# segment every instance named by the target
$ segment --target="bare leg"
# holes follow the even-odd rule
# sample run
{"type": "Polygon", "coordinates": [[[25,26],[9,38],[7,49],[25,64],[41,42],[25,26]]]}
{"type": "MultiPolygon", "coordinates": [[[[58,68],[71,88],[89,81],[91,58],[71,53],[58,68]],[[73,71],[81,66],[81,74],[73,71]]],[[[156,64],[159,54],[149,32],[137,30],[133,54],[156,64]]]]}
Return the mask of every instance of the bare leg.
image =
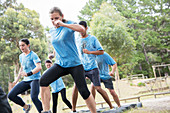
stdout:
{"type": "Polygon", "coordinates": [[[120,101],[117,94],[116,93],[113,89],[108,89],[113,97],[113,98],[119,108],[120,106],[121,108],[120,101]]]}
{"type": "Polygon", "coordinates": [[[51,97],[50,88],[48,87],[41,87],[41,96],[43,108],[43,111],[49,111],[50,109],[50,103],[51,97]]]}
{"type": "Polygon", "coordinates": [[[102,86],[94,86],[96,90],[100,93],[108,105],[109,105],[110,109],[114,108],[113,107],[109,98],[106,92],[107,91],[105,91],[100,87],[102,86]]]}
{"type": "MultiPolygon", "coordinates": [[[[91,93],[90,95],[85,101],[87,106],[91,112],[92,113],[97,113],[96,110],[96,104],[94,99],[91,93]]],[[[76,111],[76,107],[78,95],[78,90],[75,84],[74,84],[72,96],[72,111],[76,111]]]]}
{"type": "Polygon", "coordinates": [[[95,97],[96,93],[95,88],[92,82],[91,85],[91,92],[95,100],[95,97]]]}
{"type": "Polygon", "coordinates": [[[96,104],[94,99],[91,93],[90,95],[85,101],[87,106],[91,112],[92,113],[97,113],[96,108],[96,104]]]}
{"type": "Polygon", "coordinates": [[[76,111],[76,107],[78,95],[78,90],[75,84],[74,85],[72,95],[72,111],[76,111]]]}

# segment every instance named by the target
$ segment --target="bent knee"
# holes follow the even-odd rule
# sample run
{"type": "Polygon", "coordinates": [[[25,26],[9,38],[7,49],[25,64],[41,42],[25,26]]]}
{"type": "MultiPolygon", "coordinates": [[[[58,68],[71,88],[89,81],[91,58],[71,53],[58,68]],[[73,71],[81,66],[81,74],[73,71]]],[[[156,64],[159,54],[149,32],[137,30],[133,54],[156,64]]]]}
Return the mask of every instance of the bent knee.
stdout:
{"type": "Polygon", "coordinates": [[[90,92],[87,90],[80,90],[79,92],[83,99],[85,100],[90,96],[90,92]]]}
{"type": "Polygon", "coordinates": [[[47,83],[48,81],[42,77],[40,79],[40,86],[43,87],[43,86],[46,87],[50,85],[47,83]]]}
{"type": "Polygon", "coordinates": [[[14,94],[10,93],[6,96],[11,100],[16,96],[14,94]]]}
{"type": "Polygon", "coordinates": [[[67,99],[66,98],[62,98],[63,102],[67,102],[67,99]]]}
{"type": "Polygon", "coordinates": [[[101,86],[95,86],[95,88],[99,93],[102,89],[101,86]]]}

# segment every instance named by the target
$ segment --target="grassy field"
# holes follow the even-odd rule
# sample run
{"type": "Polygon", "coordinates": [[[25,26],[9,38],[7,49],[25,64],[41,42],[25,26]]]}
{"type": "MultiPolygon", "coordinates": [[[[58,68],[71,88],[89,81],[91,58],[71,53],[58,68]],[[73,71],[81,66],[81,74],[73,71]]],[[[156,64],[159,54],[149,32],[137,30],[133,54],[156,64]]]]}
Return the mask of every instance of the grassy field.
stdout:
{"type": "MultiPolygon", "coordinates": [[[[119,96],[119,98],[124,98],[140,95],[142,95],[138,92],[145,91],[147,90],[145,86],[139,87],[135,85],[131,85],[131,83],[126,81],[120,80],[117,86],[116,82],[112,82],[114,83],[115,90],[119,96]]],[[[66,106],[62,100],[61,97],[60,93],[59,95],[58,104],[58,113],[67,113],[71,111],[72,110],[61,110],[66,106]]],[[[21,95],[21,96],[26,103],[29,103],[33,105],[33,106],[30,113],[37,113],[37,111],[30,98],[30,95],[21,95]]],[[[12,102],[10,102],[11,108],[12,106],[13,113],[23,113],[23,111],[21,107],[12,102]]],[[[67,95],[68,101],[69,99],[71,103],[72,89],[73,88],[69,88],[68,90],[67,88],[67,95]]],[[[99,102],[104,101],[103,99],[99,93],[96,93],[96,102],[99,102]]],[[[78,100],[77,105],[80,105],[85,104],[85,103],[81,96],[79,94],[79,96],[78,100]]],[[[129,110],[131,111],[127,111],[127,113],[146,113],[142,111],[140,112],[139,112],[135,110],[129,110]]],[[[105,89],[105,90],[108,94],[111,100],[113,100],[113,99],[109,93],[107,89],[106,90],[104,86],[102,83],[102,88],[105,89]]],[[[150,97],[142,98],[143,99],[153,98],[153,96],[150,97]]],[[[136,98],[135,100],[131,101],[127,101],[130,102],[137,102],[136,98]]],[[[100,108],[101,106],[102,105],[97,105],[97,108],[100,108]]],[[[87,107],[85,108],[78,108],[78,110],[81,109],[87,109],[87,107]]],[[[170,87],[170,78],[168,78],[169,84],[170,87]]],[[[108,107],[107,103],[106,105],[105,103],[104,107],[108,107]]],[[[126,102],[121,101],[121,104],[123,104],[126,102]]],[[[163,82],[162,81],[162,86],[165,86],[163,82]]],[[[117,104],[113,103],[114,106],[117,106],[115,105],[117,104]]],[[[170,111],[165,111],[165,113],[168,112],[170,111]]],[[[51,108],[52,106],[52,101],[51,103],[51,108]]],[[[90,85],[87,86],[90,88],[90,85]]]]}

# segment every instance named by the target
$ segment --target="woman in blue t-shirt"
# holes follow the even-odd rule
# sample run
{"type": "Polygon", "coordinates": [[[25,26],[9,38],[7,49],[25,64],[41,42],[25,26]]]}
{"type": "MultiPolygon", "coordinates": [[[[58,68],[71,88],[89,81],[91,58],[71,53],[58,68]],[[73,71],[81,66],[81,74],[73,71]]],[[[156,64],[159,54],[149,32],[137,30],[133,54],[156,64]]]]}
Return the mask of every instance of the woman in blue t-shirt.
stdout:
{"type": "Polygon", "coordinates": [[[30,109],[31,109],[31,105],[30,104],[26,104],[22,99],[22,98],[18,96],[18,95],[23,93],[28,90],[31,89],[31,98],[39,113],[41,113],[42,109],[42,104],[40,100],[38,99],[39,91],[39,80],[41,76],[40,69],[41,71],[41,62],[37,54],[30,50],[30,43],[28,39],[22,39],[19,41],[19,45],[21,52],[22,50],[22,54],[20,54],[19,58],[21,65],[21,69],[20,67],[19,73],[17,79],[12,83],[16,84],[15,87],[9,92],[8,97],[10,100],[19,105],[22,106],[25,113],[29,113],[30,109]],[[24,75],[24,79],[20,82],[17,85],[16,83],[18,82],[22,75],[23,77],[24,75]]]}
{"type": "Polygon", "coordinates": [[[50,12],[50,17],[51,21],[54,26],[50,31],[51,37],[51,42],[54,48],[55,52],[56,60],[53,66],[46,71],[42,76],[40,80],[40,84],[42,92],[41,96],[43,105],[43,113],[49,113],[50,107],[50,91],[48,86],[53,82],[59,78],[68,74],[71,74],[78,89],[81,95],[86,102],[88,108],[90,109],[91,113],[96,113],[95,101],[87,87],[85,79],[83,66],[80,59],[75,41],[75,37],[74,32],[76,31],[85,33],[85,29],[81,26],[71,21],[63,20],[64,16],[60,9],[57,7],[53,7],[50,12]]]}

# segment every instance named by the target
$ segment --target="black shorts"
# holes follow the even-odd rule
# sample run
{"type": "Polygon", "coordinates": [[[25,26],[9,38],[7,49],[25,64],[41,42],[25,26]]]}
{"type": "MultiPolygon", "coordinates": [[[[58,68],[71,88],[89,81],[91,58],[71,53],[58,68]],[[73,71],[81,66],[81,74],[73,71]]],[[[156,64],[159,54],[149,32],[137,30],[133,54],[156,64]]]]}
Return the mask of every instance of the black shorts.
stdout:
{"type": "Polygon", "coordinates": [[[105,86],[105,88],[112,89],[114,89],[112,79],[111,78],[107,80],[102,80],[101,78],[101,82],[103,82],[105,86]]]}
{"type": "Polygon", "coordinates": [[[85,71],[85,76],[89,78],[95,87],[96,86],[101,86],[100,81],[99,72],[98,68],[96,68],[94,69],[89,71],[85,71]]]}

